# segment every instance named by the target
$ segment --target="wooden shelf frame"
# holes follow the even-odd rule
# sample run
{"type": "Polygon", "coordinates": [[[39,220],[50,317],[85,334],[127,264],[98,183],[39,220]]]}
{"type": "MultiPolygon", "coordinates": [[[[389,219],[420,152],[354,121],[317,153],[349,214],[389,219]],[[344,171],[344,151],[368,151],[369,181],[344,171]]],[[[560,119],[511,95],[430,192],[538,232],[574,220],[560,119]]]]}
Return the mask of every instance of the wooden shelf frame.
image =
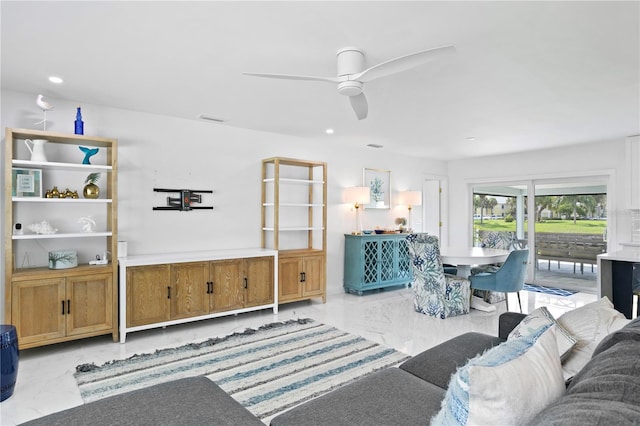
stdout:
{"type": "Polygon", "coordinates": [[[278,276],[279,302],[284,303],[319,297],[326,303],[327,192],[327,166],[326,162],[302,160],[280,157],[273,157],[262,160],[261,247],[278,250],[283,256],[279,261],[282,273],[278,276]],[[282,202],[281,193],[293,186],[302,186],[308,188],[305,196],[304,189],[295,191],[295,195],[282,202]],[[281,244],[280,236],[286,234],[293,241],[292,248],[281,244]],[[281,213],[286,210],[285,218],[281,217],[281,213]],[[297,219],[290,223],[293,217],[297,219]]]}
{"type": "MultiPolygon", "coordinates": [[[[112,259],[117,259],[117,140],[111,138],[16,128],[5,128],[4,159],[5,176],[4,197],[5,230],[4,247],[5,311],[4,322],[10,324],[14,322],[12,305],[13,297],[12,291],[14,283],[33,280],[45,280],[50,278],[75,277],[80,272],[88,276],[108,273],[112,278],[112,296],[110,300],[112,315],[110,329],[94,332],[90,335],[112,334],[114,341],[118,341],[118,298],[117,285],[118,269],[117,262],[112,261],[108,264],[95,267],[84,265],[66,270],[50,270],[45,267],[22,269],[16,269],[14,261],[14,246],[19,240],[42,239],[104,238],[112,259]],[[31,234],[13,235],[14,206],[19,204],[33,204],[34,209],[41,204],[50,205],[54,204],[63,206],[90,205],[106,209],[106,231],[90,233],[65,233],[46,235],[31,234]],[[93,199],[56,199],[17,197],[12,197],[12,171],[14,167],[38,169],[57,171],[66,171],[76,173],[88,173],[97,172],[105,175],[106,179],[102,180],[106,185],[105,198],[93,199]],[[46,139],[48,144],[97,147],[105,152],[105,164],[83,164],[63,162],[38,162],[16,158],[18,142],[27,139],[46,139]]],[[[30,347],[87,337],[91,334],[71,334],[64,337],[30,344],[30,347]]]]}

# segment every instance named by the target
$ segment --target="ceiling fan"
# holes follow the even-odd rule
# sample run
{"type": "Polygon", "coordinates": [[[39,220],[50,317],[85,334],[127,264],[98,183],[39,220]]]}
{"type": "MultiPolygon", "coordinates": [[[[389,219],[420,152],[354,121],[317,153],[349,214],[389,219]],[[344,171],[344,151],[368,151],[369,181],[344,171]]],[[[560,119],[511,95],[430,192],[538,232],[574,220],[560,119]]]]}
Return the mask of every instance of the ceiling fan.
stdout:
{"type": "Polygon", "coordinates": [[[368,104],[363,91],[363,83],[410,69],[435,59],[441,56],[455,52],[455,46],[444,46],[421,51],[398,57],[364,69],[364,53],[361,49],[353,47],[347,47],[340,49],[337,53],[337,77],[310,76],[258,73],[242,73],[251,76],[296,80],[322,81],[332,83],[338,83],[338,89],[339,93],[348,97],[359,121],[366,118],[368,113],[368,104]]]}

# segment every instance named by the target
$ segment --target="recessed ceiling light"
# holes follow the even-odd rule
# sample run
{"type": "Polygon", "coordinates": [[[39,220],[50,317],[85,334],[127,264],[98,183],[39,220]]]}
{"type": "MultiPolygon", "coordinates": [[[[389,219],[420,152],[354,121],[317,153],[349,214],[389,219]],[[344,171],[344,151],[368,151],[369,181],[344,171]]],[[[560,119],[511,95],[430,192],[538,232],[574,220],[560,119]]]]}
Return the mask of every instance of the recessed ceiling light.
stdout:
{"type": "Polygon", "coordinates": [[[371,143],[372,144],[367,144],[368,147],[379,149],[377,148],[383,148],[383,145],[371,143]]]}
{"type": "Polygon", "coordinates": [[[474,141],[477,139],[474,137],[467,137],[466,140],[469,141],[474,141]]]}
{"type": "Polygon", "coordinates": [[[63,83],[63,79],[61,77],[55,76],[51,76],[47,79],[52,83],[57,84],[61,84],[63,83]]]}
{"type": "Polygon", "coordinates": [[[198,118],[209,121],[211,121],[219,123],[224,123],[225,121],[224,119],[207,114],[203,114],[205,113],[198,115],[198,118]]]}
{"type": "Polygon", "coordinates": [[[334,134],[334,129],[330,128],[327,128],[325,131],[325,133],[329,135],[334,134]]]}

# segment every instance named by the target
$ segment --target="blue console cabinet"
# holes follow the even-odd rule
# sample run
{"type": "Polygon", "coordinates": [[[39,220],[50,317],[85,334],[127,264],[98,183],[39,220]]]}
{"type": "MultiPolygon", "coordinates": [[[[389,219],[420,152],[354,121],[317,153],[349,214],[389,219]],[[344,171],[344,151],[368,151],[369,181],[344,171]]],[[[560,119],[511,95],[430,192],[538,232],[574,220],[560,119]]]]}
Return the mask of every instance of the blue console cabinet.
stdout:
{"type": "Polygon", "coordinates": [[[344,281],[345,292],[362,295],[363,291],[410,284],[413,280],[409,253],[406,241],[407,234],[388,234],[354,235],[345,234],[344,281]]]}

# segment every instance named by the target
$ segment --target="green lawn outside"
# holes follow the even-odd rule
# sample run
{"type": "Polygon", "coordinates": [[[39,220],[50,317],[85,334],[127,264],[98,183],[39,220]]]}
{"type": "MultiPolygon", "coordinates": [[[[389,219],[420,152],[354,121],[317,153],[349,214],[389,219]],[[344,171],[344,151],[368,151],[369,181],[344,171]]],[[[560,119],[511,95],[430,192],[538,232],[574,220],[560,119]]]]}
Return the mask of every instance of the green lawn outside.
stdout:
{"type": "MultiPolygon", "coordinates": [[[[548,221],[540,222],[535,225],[536,232],[547,233],[572,233],[595,234],[602,234],[606,228],[607,220],[578,220],[574,225],[573,220],[550,220],[548,221]]],[[[482,225],[478,219],[474,221],[474,230],[501,231],[516,231],[516,221],[508,223],[501,219],[491,220],[483,220],[482,225]]],[[[525,220],[525,232],[529,226],[525,220]]]]}

